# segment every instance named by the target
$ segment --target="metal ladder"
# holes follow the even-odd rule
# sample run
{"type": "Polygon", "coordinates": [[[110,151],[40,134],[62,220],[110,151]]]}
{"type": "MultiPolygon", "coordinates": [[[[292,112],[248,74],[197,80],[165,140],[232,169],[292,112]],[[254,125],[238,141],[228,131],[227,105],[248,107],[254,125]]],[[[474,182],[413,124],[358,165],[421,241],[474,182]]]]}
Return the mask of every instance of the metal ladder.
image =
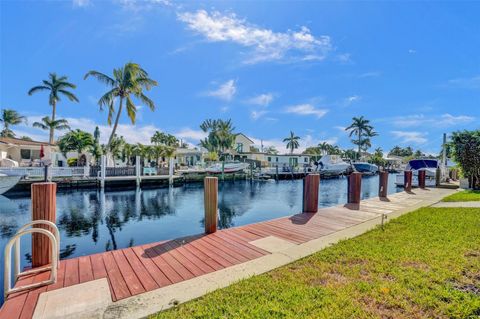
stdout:
{"type": "Polygon", "coordinates": [[[52,222],[45,220],[35,220],[21,227],[9,241],[5,247],[4,254],[4,296],[5,298],[10,294],[50,284],[57,282],[57,271],[59,266],[60,254],[60,235],[57,226],[52,222]],[[46,235],[49,239],[51,244],[51,265],[36,268],[21,272],[20,267],[20,239],[23,235],[37,233],[46,235]],[[13,288],[11,281],[11,254],[12,246],[15,246],[14,259],[14,283],[22,276],[41,272],[51,270],[50,277],[49,279],[40,282],[13,288]],[[29,227],[40,224],[50,226],[53,230],[54,234],[48,230],[40,228],[29,228],[29,227]]]}

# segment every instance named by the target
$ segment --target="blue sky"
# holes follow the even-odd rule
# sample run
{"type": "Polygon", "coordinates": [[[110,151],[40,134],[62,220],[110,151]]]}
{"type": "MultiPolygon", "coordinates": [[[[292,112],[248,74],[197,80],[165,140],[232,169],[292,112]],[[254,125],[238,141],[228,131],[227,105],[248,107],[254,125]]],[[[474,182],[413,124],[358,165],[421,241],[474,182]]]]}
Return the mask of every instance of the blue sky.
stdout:
{"type": "MultiPolygon", "coordinates": [[[[96,102],[107,89],[94,79],[83,80],[83,74],[92,69],[107,73],[129,61],[140,63],[159,84],[149,94],[158,107],[154,113],[141,105],[136,125],[132,126],[124,113],[119,130],[130,142],[147,142],[155,130],[166,131],[196,145],[202,134],[198,126],[206,118],[231,118],[238,132],[242,132],[256,141],[286,151],[281,141],[292,130],[302,138],[302,148],[326,141],[348,149],[352,145],[343,129],[353,117],[363,115],[371,121],[379,135],[373,139],[373,146],[388,150],[395,145],[410,146],[429,152],[438,152],[443,132],[479,128],[480,106],[480,3],[456,2],[255,2],[96,1],[75,0],[71,1],[4,1],[0,3],[1,66],[0,89],[0,108],[14,108],[29,118],[29,123],[51,113],[46,93],[27,96],[28,89],[46,79],[50,71],[66,76],[79,87],[74,91],[80,100],[78,104],[63,100],[59,103],[58,114],[69,120],[72,127],[92,131],[96,124],[100,126],[103,139],[107,139],[110,129],[106,124],[107,113],[100,112],[96,102]]],[[[37,139],[47,139],[44,131],[22,125],[15,129],[17,135],[29,135],[37,139]]]]}

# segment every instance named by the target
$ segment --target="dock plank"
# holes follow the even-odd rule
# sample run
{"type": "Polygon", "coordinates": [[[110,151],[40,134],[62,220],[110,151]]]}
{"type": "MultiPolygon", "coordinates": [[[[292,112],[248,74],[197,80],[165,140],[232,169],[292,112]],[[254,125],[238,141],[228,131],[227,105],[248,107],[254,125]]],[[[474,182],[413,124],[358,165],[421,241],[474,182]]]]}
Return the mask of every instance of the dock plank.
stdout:
{"type": "Polygon", "coordinates": [[[145,290],[148,291],[159,288],[159,286],[145,267],[139,259],[132,248],[128,248],[123,250],[123,255],[124,253],[126,259],[130,264],[145,290]]]}
{"type": "Polygon", "coordinates": [[[112,253],[114,259],[131,294],[132,295],[141,294],[139,293],[145,292],[145,289],[137,276],[136,272],[134,271],[129,263],[125,257],[124,253],[120,250],[113,250],[112,253]]]}
{"type": "Polygon", "coordinates": [[[109,280],[109,282],[112,288],[113,293],[112,298],[113,296],[114,301],[126,298],[131,296],[130,292],[127,285],[113,256],[112,252],[109,251],[102,254],[102,256],[105,266],[109,280]]]}
{"type": "Polygon", "coordinates": [[[66,264],[64,283],[64,287],[66,287],[74,285],[79,283],[79,259],[77,258],[74,258],[70,259],[63,260],[66,264]]]}
{"type": "Polygon", "coordinates": [[[92,266],[91,261],[89,256],[83,256],[79,258],[79,282],[81,283],[93,280],[94,278],[92,266]]]}
{"type": "Polygon", "coordinates": [[[143,246],[139,247],[132,247],[133,252],[135,253],[140,261],[144,266],[145,268],[155,281],[159,287],[163,287],[172,284],[172,283],[167,277],[157,266],[151,259],[151,258],[145,255],[145,251],[143,247],[143,246]]]}

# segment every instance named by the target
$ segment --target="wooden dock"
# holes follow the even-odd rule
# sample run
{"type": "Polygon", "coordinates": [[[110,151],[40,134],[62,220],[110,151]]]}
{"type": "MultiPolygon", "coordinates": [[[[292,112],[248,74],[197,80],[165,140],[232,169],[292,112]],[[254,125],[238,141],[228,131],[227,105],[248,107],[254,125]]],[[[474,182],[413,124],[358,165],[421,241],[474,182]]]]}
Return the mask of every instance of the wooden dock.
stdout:
{"type": "MultiPolygon", "coordinates": [[[[218,231],[208,235],[204,234],[138,246],[86,256],[62,260],[58,274],[58,281],[54,284],[8,296],[0,312],[0,318],[32,318],[40,293],[74,285],[102,278],[107,278],[113,301],[116,301],[200,276],[255,259],[270,253],[250,243],[253,241],[271,236],[282,239],[294,244],[302,244],[371,220],[387,214],[423,203],[423,199],[430,198],[433,191],[423,191],[419,195],[404,193],[390,195],[388,201],[375,198],[364,200],[358,207],[346,205],[321,209],[316,213],[302,213],[291,216],[218,231]]],[[[40,281],[48,277],[48,272],[21,278],[17,283],[17,286],[40,281]]]]}

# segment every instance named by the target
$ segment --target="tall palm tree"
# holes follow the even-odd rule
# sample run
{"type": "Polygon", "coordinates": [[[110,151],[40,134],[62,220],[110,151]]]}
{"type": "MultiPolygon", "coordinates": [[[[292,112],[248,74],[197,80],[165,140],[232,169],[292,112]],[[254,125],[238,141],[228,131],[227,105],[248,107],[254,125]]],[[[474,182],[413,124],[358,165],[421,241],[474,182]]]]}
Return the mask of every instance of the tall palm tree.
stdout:
{"type": "Polygon", "coordinates": [[[17,111],[10,109],[3,109],[1,113],[0,123],[3,123],[3,129],[0,133],[1,137],[15,137],[15,136],[14,132],[10,129],[10,126],[17,125],[27,120],[26,119],[25,117],[20,115],[17,111]]]}
{"type": "Polygon", "coordinates": [[[370,125],[370,121],[366,119],[362,116],[358,117],[353,117],[352,122],[349,126],[344,129],[350,132],[349,137],[356,136],[356,139],[352,139],[353,143],[358,146],[358,159],[360,158],[361,150],[370,144],[369,138],[378,135],[374,130],[373,126],[370,125]]]}
{"type": "Polygon", "coordinates": [[[34,122],[32,125],[33,127],[40,128],[40,129],[53,131],[56,130],[69,130],[70,128],[66,119],[60,119],[52,121],[48,116],[46,116],[41,119],[41,122],[34,122]]]}
{"type": "MultiPolygon", "coordinates": [[[[71,92],[70,93],[69,89],[75,89],[77,86],[69,82],[66,76],[57,77],[56,73],[49,73],[49,80],[43,80],[43,85],[36,86],[32,88],[28,91],[28,94],[31,95],[37,92],[44,91],[50,91],[49,96],[49,104],[52,108],[52,113],[51,120],[54,121],[56,120],[56,105],[61,99],[60,97],[63,95],[73,102],[79,102],[78,98],[71,92]]],[[[52,144],[54,143],[54,127],[50,127],[49,139],[49,143],[52,144]]]]}
{"type": "Polygon", "coordinates": [[[282,140],[287,143],[286,146],[287,149],[290,149],[290,153],[293,154],[294,149],[297,149],[299,146],[299,140],[301,139],[300,137],[295,135],[293,131],[291,131],[290,134],[290,136],[282,140]]]}
{"type": "Polygon", "coordinates": [[[112,132],[108,141],[106,149],[108,150],[116,131],[123,108],[124,100],[126,103],[126,111],[133,125],[135,122],[137,109],[132,99],[133,96],[143,102],[153,111],[156,108],[154,102],[143,93],[143,89],[149,90],[154,86],[158,85],[156,81],[148,77],[148,73],[137,64],[130,62],[121,67],[113,70],[113,78],[107,75],[97,71],[89,71],[84,77],[86,80],[90,75],[111,88],[111,89],[102,96],[98,102],[100,109],[108,107],[108,124],[112,125],[112,118],[116,112],[116,117],[113,125],[112,132]],[[116,110],[114,104],[117,98],[119,100],[118,107],[116,110]]]}
{"type": "Polygon", "coordinates": [[[210,152],[216,152],[220,155],[229,149],[233,148],[233,147],[237,134],[234,133],[235,128],[232,123],[231,119],[226,121],[219,119],[216,120],[206,119],[200,126],[203,132],[208,133],[208,137],[200,141],[200,145],[205,148],[210,152]]]}

